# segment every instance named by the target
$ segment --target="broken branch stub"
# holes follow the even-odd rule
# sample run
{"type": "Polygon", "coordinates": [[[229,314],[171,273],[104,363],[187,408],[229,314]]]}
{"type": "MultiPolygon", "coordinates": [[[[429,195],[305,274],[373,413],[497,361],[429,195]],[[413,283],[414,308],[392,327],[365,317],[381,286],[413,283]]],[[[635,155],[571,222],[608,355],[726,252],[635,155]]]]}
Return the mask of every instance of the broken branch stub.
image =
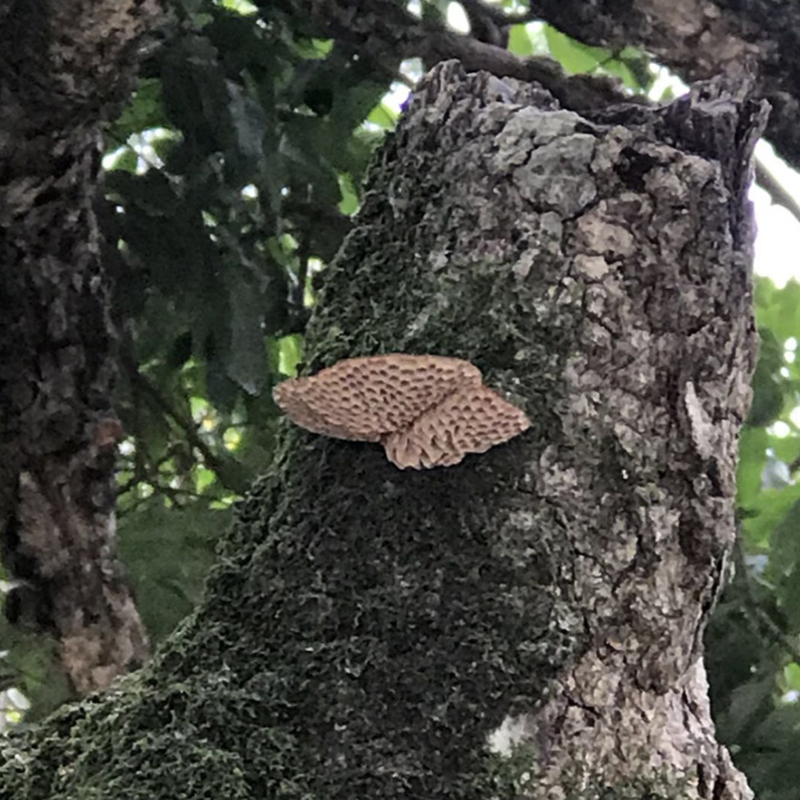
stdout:
{"type": "Polygon", "coordinates": [[[275,387],[273,394],[275,401],[293,422],[310,431],[341,439],[381,442],[390,461],[400,468],[425,468],[456,465],[469,453],[481,453],[512,438],[530,427],[530,422],[525,413],[482,384],[481,372],[469,362],[460,359],[427,355],[390,354],[344,360],[310,377],[288,380],[275,387]]]}

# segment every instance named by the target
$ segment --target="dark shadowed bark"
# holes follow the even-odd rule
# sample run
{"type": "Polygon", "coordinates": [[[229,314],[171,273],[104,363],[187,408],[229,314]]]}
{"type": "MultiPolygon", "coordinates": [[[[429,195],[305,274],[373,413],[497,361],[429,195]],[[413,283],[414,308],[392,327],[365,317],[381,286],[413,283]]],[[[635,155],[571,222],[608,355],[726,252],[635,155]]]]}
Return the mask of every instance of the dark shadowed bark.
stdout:
{"type": "Polygon", "coordinates": [[[312,370],[355,355],[385,352],[430,353],[467,358],[483,370],[485,381],[527,412],[534,424],[523,436],[449,469],[398,471],[377,445],[330,440],[287,426],[274,467],[245,501],[208,586],[206,601],[146,669],[101,701],[65,709],[42,728],[5,743],[0,759],[0,798],[170,797],[366,799],[616,797],[750,798],[747,786],[713,736],[702,661],[701,636],[733,537],[734,468],[738,430],[748,406],[754,342],[748,273],[752,232],[744,198],[750,153],[765,110],[725,83],[708,84],[662,111],[623,108],[595,121],[563,109],[542,88],[464,71],[450,62],[424,80],[398,130],[378,156],[358,223],[329,272],[307,339],[312,370]]]}
{"type": "Polygon", "coordinates": [[[134,42],[159,15],[156,2],[63,0],[51,3],[0,3],[0,519],[4,559],[12,577],[22,582],[7,599],[6,614],[12,621],[23,618],[58,637],[65,672],[79,693],[107,686],[113,677],[142,662],[146,652],[146,635],[115,555],[113,470],[120,427],[109,406],[113,375],[107,281],[100,264],[98,233],[93,209],[102,149],[100,126],[132,89],[135,73],[134,42]]]}
{"type": "Polygon", "coordinates": [[[746,63],[757,73],[755,92],[769,100],[772,110],[765,134],[789,163],[800,169],[800,5],[793,0],[668,0],[636,0],[631,3],[619,3],[612,0],[536,0],[537,11],[559,28],[580,40],[621,49],[628,44],[641,45],[688,82],[727,72],[739,72],[746,63]]]}

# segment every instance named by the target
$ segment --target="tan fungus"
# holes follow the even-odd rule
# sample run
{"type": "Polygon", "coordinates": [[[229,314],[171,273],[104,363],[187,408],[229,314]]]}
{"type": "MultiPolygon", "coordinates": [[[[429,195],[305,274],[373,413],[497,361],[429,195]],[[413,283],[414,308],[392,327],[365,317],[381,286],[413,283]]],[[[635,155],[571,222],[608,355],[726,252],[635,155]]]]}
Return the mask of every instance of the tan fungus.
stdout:
{"type": "Polygon", "coordinates": [[[480,371],[469,362],[460,359],[428,355],[389,354],[344,360],[309,377],[288,380],[275,387],[273,394],[275,401],[293,422],[310,431],[341,439],[381,442],[390,461],[400,468],[425,468],[456,465],[469,453],[481,453],[516,436],[531,426],[526,414],[483,385],[480,371]]]}

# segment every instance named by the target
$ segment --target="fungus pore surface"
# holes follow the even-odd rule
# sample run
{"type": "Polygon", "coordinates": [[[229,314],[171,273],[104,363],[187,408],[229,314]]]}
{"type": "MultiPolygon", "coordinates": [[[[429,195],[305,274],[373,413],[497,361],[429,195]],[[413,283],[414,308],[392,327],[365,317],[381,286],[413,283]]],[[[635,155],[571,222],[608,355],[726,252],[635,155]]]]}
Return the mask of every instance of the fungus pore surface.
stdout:
{"type": "Polygon", "coordinates": [[[511,404],[483,384],[480,371],[469,362],[460,359],[428,355],[389,354],[344,360],[309,377],[288,380],[275,387],[273,394],[275,401],[294,423],[311,431],[336,438],[382,443],[390,461],[400,468],[425,468],[456,465],[469,453],[481,453],[525,431],[531,424],[524,412],[511,404]]]}

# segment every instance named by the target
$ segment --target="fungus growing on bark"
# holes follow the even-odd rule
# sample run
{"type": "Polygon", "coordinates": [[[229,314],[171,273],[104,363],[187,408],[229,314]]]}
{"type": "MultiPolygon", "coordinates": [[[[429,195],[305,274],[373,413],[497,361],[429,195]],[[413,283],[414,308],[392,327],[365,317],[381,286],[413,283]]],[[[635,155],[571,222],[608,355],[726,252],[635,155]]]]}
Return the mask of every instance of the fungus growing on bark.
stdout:
{"type": "Polygon", "coordinates": [[[456,465],[469,453],[481,453],[516,436],[531,426],[526,414],[483,384],[480,371],[469,362],[460,359],[426,355],[392,354],[344,360],[309,377],[288,380],[275,387],[273,394],[275,401],[294,423],[311,431],[336,438],[382,443],[390,461],[400,468],[425,468],[456,465]]]}

